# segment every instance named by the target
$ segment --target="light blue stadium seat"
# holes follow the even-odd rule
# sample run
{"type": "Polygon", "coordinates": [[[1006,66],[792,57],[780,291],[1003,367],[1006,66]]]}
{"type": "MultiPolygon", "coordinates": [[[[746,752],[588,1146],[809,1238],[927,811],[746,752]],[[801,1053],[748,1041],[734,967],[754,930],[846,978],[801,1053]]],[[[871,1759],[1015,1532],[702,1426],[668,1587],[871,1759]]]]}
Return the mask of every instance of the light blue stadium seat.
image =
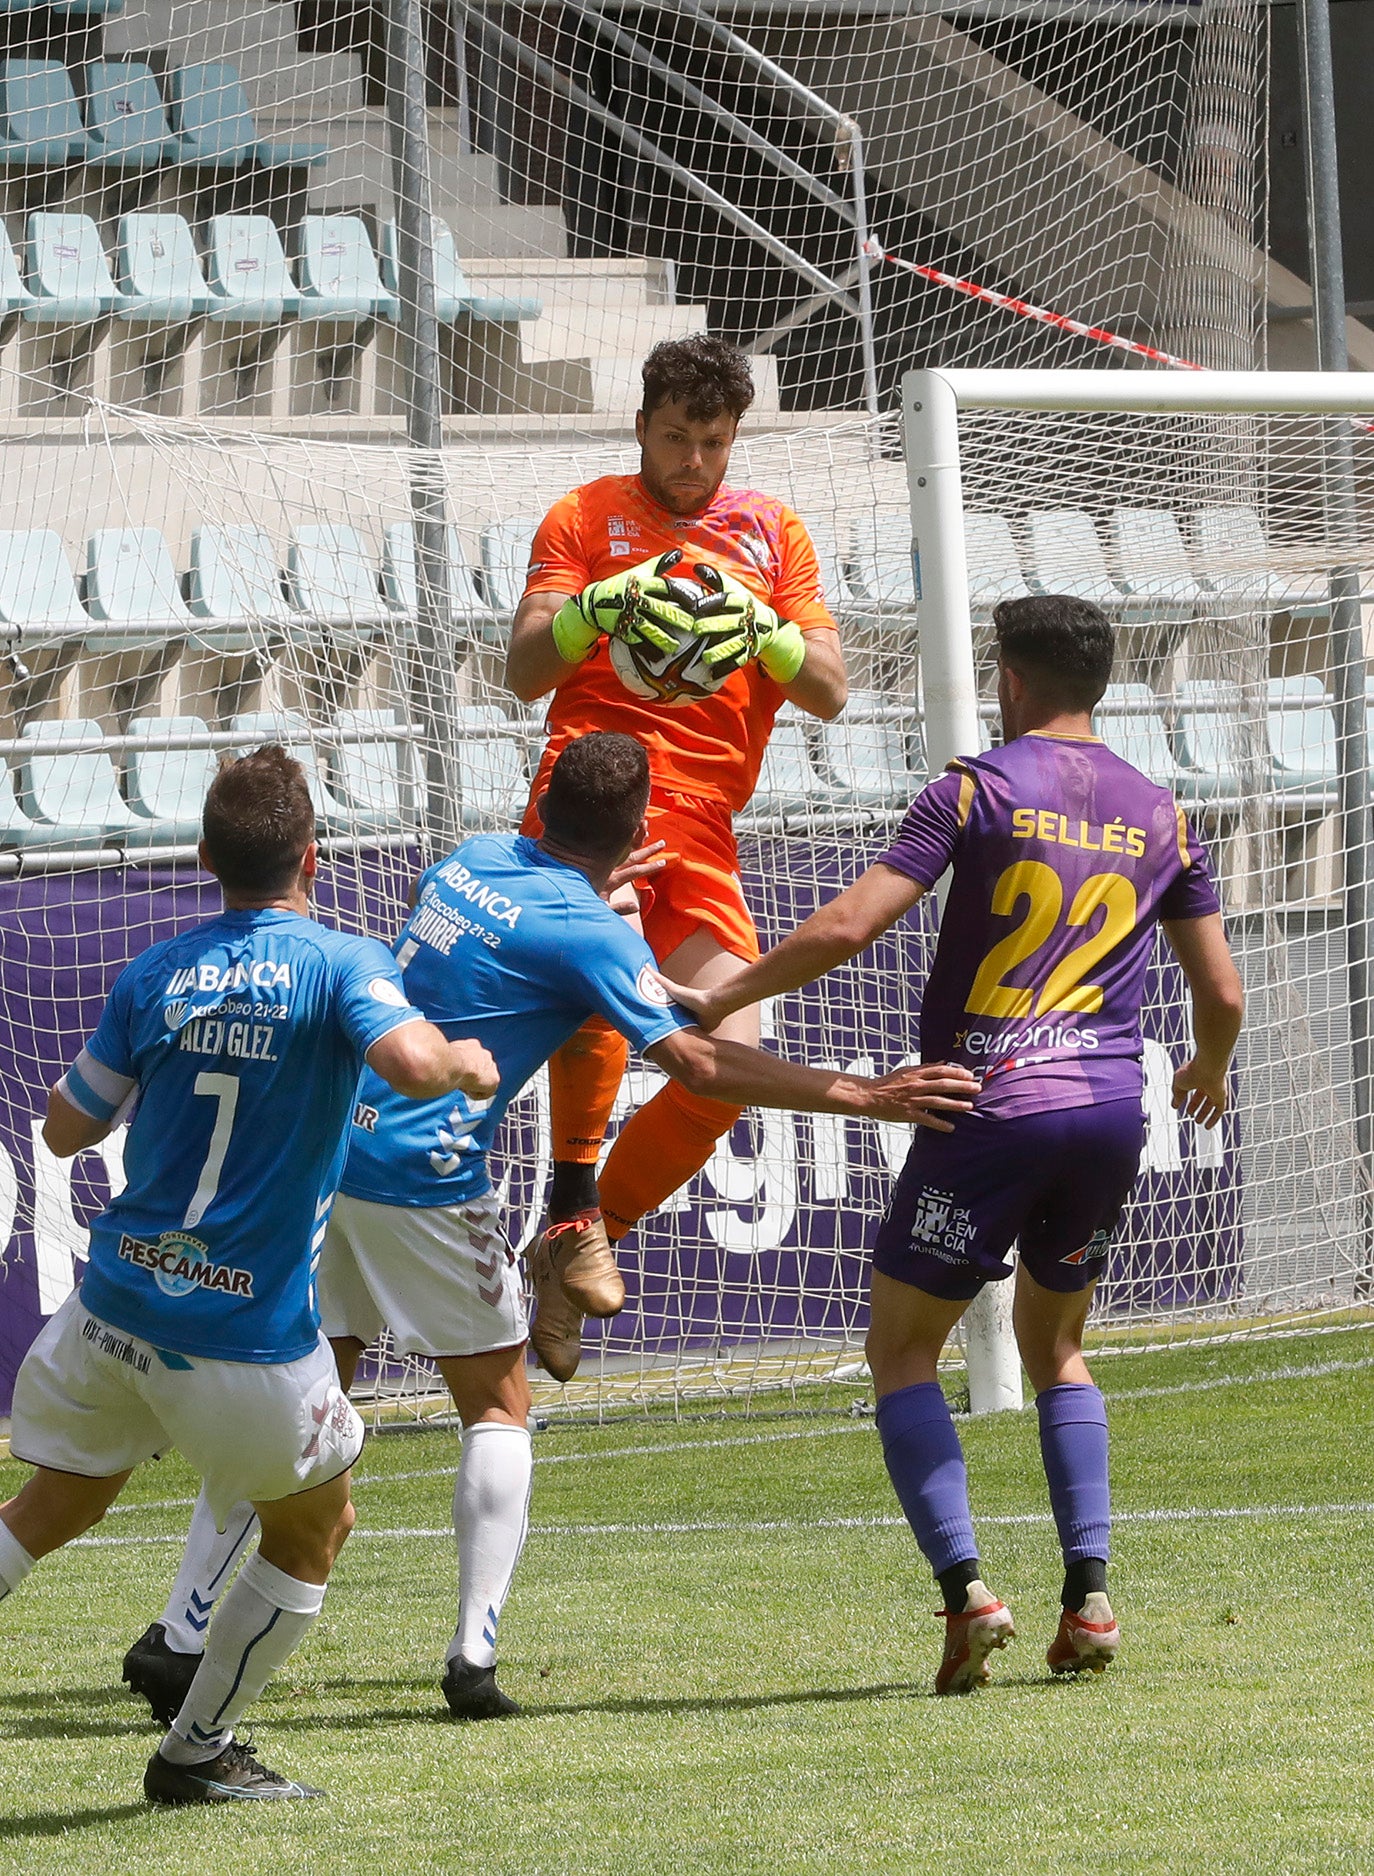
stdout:
{"type": "Polygon", "coordinates": [[[11,242],[8,228],[4,222],[0,222],[0,327],[33,304],[33,296],[24,282],[20,265],[11,242]]]}
{"type": "Polygon", "coordinates": [[[965,545],[970,607],[975,617],[987,617],[1001,601],[1027,597],[1029,593],[1010,525],[1005,516],[991,513],[966,513],[964,519],[965,545]]]}
{"type": "Polygon", "coordinates": [[[507,829],[517,825],[524,811],[529,785],[524,745],[510,719],[494,706],[471,706],[460,709],[456,715],[463,826],[470,829],[485,828],[507,829]]]}
{"type": "Polygon", "coordinates": [[[1095,712],[1094,730],[1114,752],[1158,784],[1187,794],[1186,773],[1181,772],[1161,714],[1159,698],[1147,684],[1129,683],[1109,686],[1095,712]]]}
{"type": "Polygon", "coordinates": [[[61,844],[60,838],[55,838],[52,829],[36,825],[20,807],[16,795],[13,773],[5,763],[0,763],[0,850],[14,851],[27,848],[44,847],[52,848],[61,844]]]}
{"type": "Polygon", "coordinates": [[[333,214],[307,216],[301,225],[296,270],[299,295],[298,317],[303,321],[311,320],[355,323],[397,318],[400,306],[395,294],[384,288],[364,222],[356,215],[333,214]]]}
{"type": "Polygon", "coordinates": [[[1181,768],[1191,771],[1187,791],[1199,800],[1236,796],[1242,786],[1240,772],[1242,739],[1246,732],[1241,713],[1241,694],[1235,686],[1212,682],[1196,682],[1181,686],[1177,697],[1178,715],[1176,746],[1181,768]]]}
{"type": "Polygon", "coordinates": [[[849,578],[857,596],[864,601],[891,610],[912,610],[918,602],[915,554],[909,516],[885,513],[861,516],[854,524],[849,578]]]}
{"type": "Polygon", "coordinates": [[[122,321],[172,325],[190,324],[207,316],[215,303],[205,281],[190,226],[177,215],[133,213],[120,218],[116,254],[117,312],[122,321]]]}
{"type": "Polygon", "coordinates": [[[61,538],[54,530],[37,529],[0,531],[0,635],[19,650],[87,637],[91,623],[81,601],[61,538]]]}
{"type": "Polygon", "coordinates": [[[1034,592],[1069,595],[1085,600],[1114,615],[1120,614],[1124,597],[1108,570],[1105,556],[1093,520],[1084,510],[1067,508],[1031,512],[1027,519],[1031,587],[1034,592]]]}
{"type": "Polygon", "coordinates": [[[315,142],[280,144],[260,140],[238,71],[228,63],[208,63],[177,68],[169,74],[168,101],[171,128],[177,144],[177,162],[187,166],[217,169],[235,169],[251,164],[262,168],[317,167],[327,159],[329,145],[315,142]]]}
{"type": "Polygon", "coordinates": [[[539,522],[529,517],[516,517],[506,521],[490,523],[482,530],[480,546],[482,587],[487,601],[498,613],[514,613],[523,593],[534,536],[539,522]]]}
{"type": "Polygon", "coordinates": [[[1193,573],[1178,524],[1169,511],[1126,507],[1115,510],[1109,519],[1109,532],[1120,586],[1125,596],[1123,615],[1128,621],[1186,623],[1196,615],[1203,603],[1203,593],[1193,573]]]}
{"type": "Polygon", "coordinates": [[[1268,731],[1274,762],[1274,782],[1279,789],[1315,792],[1334,790],[1338,784],[1338,758],[1336,726],[1323,682],[1315,676],[1288,676],[1268,680],[1268,731]]]}
{"type": "Polygon", "coordinates": [[[284,592],[276,551],[266,531],[249,523],[226,526],[202,526],[192,531],[186,596],[193,623],[191,642],[195,647],[222,653],[264,649],[292,623],[293,614],[284,592]]]}
{"type": "Polygon", "coordinates": [[[299,300],[278,232],[270,217],[263,215],[220,215],[211,218],[207,231],[209,254],[209,281],[212,297],[211,319],[218,322],[276,325],[297,314],[299,300]]]}
{"type": "Polygon", "coordinates": [[[175,159],[178,144],[171,134],[156,79],[147,64],[128,62],[99,62],[86,68],[85,120],[88,148],[85,161],[94,168],[119,172],[152,170],[175,159]]]}
{"type": "Polygon", "coordinates": [[[239,746],[235,753],[242,756],[251,747],[273,744],[281,745],[304,769],[318,821],[322,827],[336,826],[346,819],[346,813],[327,785],[320,755],[326,739],[313,731],[308,719],[302,713],[291,711],[260,711],[235,714],[230,726],[233,731],[248,733],[259,739],[256,744],[239,746]]]}
{"type": "Polygon", "coordinates": [[[38,169],[84,162],[89,146],[71,79],[63,64],[50,60],[6,59],[0,62],[0,167],[38,169]]]}
{"type": "Polygon", "coordinates": [[[28,217],[27,256],[28,284],[34,299],[23,311],[25,322],[48,326],[90,326],[106,318],[114,311],[118,298],[95,221],[84,215],[39,211],[28,217]]]}
{"type": "Polygon", "coordinates": [[[88,540],[84,590],[85,603],[102,650],[144,649],[186,636],[192,626],[191,616],[182,597],[177,573],[166,541],[158,530],[150,528],[114,528],[95,531],[88,540]]]}
{"type": "Polygon", "coordinates": [[[1257,510],[1244,506],[1222,506],[1193,512],[1190,519],[1194,555],[1205,592],[1235,610],[1284,611],[1301,616],[1313,616],[1329,611],[1329,580],[1324,571],[1279,571],[1257,510]]]}
{"type": "Polygon", "coordinates": [[[366,641],[374,627],[390,620],[391,612],[381,595],[376,568],[356,528],[333,524],[309,524],[298,527],[289,545],[286,570],[289,595],[293,606],[313,624],[328,628],[331,639],[338,644],[340,628],[352,628],[366,641]]]}
{"type": "Polygon", "coordinates": [[[153,825],[135,829],[135,845],[137,836],[164,844],[185,844],[200,839],[204,799],[218,767],[218,755],[211,749],[169,748],[169,743],[190,734],[207,734],[209,726],[197,716],[179,716],[167,718],[139,718],[129,724],[129,734],[144,739],[144,745],[129,752],[126,770],[126,795],[131,809],[153,825]]]}
{"type": "MultiPolygon", "coordinates": [[[[436,316],[441,324],[451,325],[464,317],[495,323],[507,323],[538,318],[542,310],[542,302],[534,297],[473,293],[464,274],[451,228],[437,216],[432,223],[436,304],[436,316]]],[[[399,294],[398,229],[394,220],[382,225],[380,257],[382,282],[391,295],[399,294]]],[[[396,318],[399,312],[386,315],[396,318]]]]}
{"type": "Polygon", "coordinates": [[[333,749],[330,772],[331,787],[344,819],[331,831],[359,836],[412,832],[416,824],[414,773],[411,746],[387,734],[401,721],[394,710],[340,710],[335,719],[336,732],[369,736],[366,741],[340,740],[333,749]]]}
{"type": "Polygon", "coordinates": [[[791,706],[784,705],[775,722],[764,756],[758,784],[751,805],[753,812],[770,816],[804,815],[807,810],[830,805],[833,795],[832,785],[818,771],[813,760],[804,717],[791,706]]]}
{"type": "Polygon", "coordinates": [[[124,0],[49,0],[52,12],[59,15],[86,15],[112,17],[120,15],[124,10],[124,0]]]}
{"type": "MultiPolygon", "coordinates": [[[[116,770],[109,754],[97,749],[58,749],[49,753],[31,752],[21,758],[18,798],[21,810],[48,834],[53,844],[89,845],[126,836],[140,825],[119,793],[116,770]]],[[[39,739],[69,744],[101,737],[101,726],[96,721],[73,719],[27,725],[22,734],[25,741],[39,739]]]]}
{"type": "MultiPolygon", "coordinates": [[[[383,593],[389,605],[410,620],[418,613],[418,580],[414,526],[410,521],[388,524],[384,531],[384,544],[381,568],[383,593]]],[[[480,619],[490,613],[478,589],[474,572],[468,561],[457,528],[449,527],[446,534],[447,550],[448,600],[454,616],[465,619],[480,619]]]]}
{"type": "Polygon", "coordinates": [[[823,724],[822,733],[827,762],[846,800],[862,806],[905,810],[921,785],[909,766],[909,731],[902,723],[866,718],[862,712],[854,713],[851,705],[840,718],[823,724]]]}

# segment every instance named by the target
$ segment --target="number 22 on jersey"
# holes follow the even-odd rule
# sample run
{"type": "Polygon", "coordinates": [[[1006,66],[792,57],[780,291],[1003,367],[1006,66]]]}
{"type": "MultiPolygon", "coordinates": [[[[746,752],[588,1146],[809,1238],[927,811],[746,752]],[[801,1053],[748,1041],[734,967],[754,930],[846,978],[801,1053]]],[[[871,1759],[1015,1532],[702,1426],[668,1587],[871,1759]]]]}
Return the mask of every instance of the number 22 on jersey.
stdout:
{"type": "Polygon", "coordinates": [[[996,916],[1013,917],[1023,900],[1026,908],[1019,922],[985,954],[965,1004],[966,1013],[993,1018],[1017,1018],[1059,1012],[1094,1013],[1102,1007],[1102,987],[1086,981],[1088,973],[1134,930],[1138,914],[1137,894],[1131,881],[1120,873],[1095,873],[1080,884],[1065,914],[1063,884],[1054,869],[1041,861],[1020,861],[1005,869],[994,885],[991,909],[996,916]],[[1099,912],[1103,915],[1097,927],[1053,966],[1047,977],[1028,986],[1008,985],[1003,978],[1046,946],[1064,921],[1069,928],[1089,928],[1099,912]]]}

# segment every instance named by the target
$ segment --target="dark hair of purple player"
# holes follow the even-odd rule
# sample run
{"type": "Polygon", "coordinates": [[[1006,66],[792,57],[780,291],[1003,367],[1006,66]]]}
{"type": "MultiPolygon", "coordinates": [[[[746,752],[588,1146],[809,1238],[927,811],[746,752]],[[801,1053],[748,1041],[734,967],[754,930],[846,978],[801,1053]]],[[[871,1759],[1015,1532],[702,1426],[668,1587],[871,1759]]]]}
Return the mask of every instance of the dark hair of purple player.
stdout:
{"type": "Polygon", "coordinates": [[[1103,695],[1112,674],[1116,641],[1112,626],[1100,609],[1084,600],[1064,595],[1036,595],[999,602],[992,614],[999,661],[1023,680],[1038,702],[1073,711],[1091,711],[1103,695]]]}
{"type": "Polygon", "coordinates": [[[549,785],[539,804],[547,839],[563,850],[584,859],[619,860],[634,843],[646,811],[651,784],[646,750],[635,738],[621,733],[597,731],[580,737],[561,752],[551,771],[549,785]]]}
{"type": "Polygon", "coordinates": [[[643,388],[641,409],[647,417],[663,404],[675,403],[692,422],[709,421],[727,412],[737,423],[755,399],[755,388],[746,355],[737,347],[713,335],[699,333],[682,339],[659,342],[648,354],[642,365],[643,388]]]}
{"type": "Polygon", "coordinates": [[[225,761],[209,787],[203,811],[204,853],[221,885],[231,892],[271,896],[294,885],[306,850],[315,838],[315,812],[302,766],[278,745],[266,745],[236,761],[225,761]]]}

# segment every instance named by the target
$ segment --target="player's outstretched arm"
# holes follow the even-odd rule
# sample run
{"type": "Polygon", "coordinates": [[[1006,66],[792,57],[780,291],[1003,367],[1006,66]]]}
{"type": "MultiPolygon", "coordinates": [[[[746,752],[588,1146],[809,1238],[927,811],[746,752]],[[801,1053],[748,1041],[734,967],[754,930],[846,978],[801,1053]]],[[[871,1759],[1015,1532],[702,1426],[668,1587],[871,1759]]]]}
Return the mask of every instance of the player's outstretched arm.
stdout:
{"type": "Polygon", "coordinates": [[[539,592],[522,598],[515,614],[506,659],[505,684],[523,702],[532,702],[554,688],[578,667],[561,655],[552,633],[552,621],[571,595],[539,592]]]}
{"type": "Polygon", "coordinates": [[[764,956],[723,983],[705,991],[661,979],[672,998],[697,1016],[704,1030],[714,1029],[725,1017],[765,999],[796,990],[856,955],[912,908],[926,889],[889,866],[879,863],[869,868],[854,884],[819,909],[764,956]]]}
{"type": "Polygon", "coordinates": [[[475,1099],[489,1099],[497,1093],[500,1075],[494,1059],[479,1042],[469,1039],[449,1040],[438,1027],[425,1021],[407,1022],[384,1035],[367,1050],[367,1064],[398,1093],[415,1100],[435,1099],[457,1090],[475,1099]]]}
{"type": "Polygon", "coordinates": [[[1244,998],[1241,981],[1230,953],[1220,915],[1212,914],[1197,919],[1164,921],[1164,931],[1190,986],[1196,1047],[1194,1055],[1174,1074],[1172,1103],[1177,1110],[1207,1128],[1215,1127],[1228,1106],[1228,1070],[1243,1020],[1244,998]]]}
{"type": "Polygon", "coordinates": [[[979,1084],[966,1068],[948,1064],[930,1064],[903,1069],[877,1080],[826,1069],[814,1069],[775,1057],[740,1043],[714,1038],[697,1029],[681,1029],[649,1049],[646,1057],[693,1093],[733,1105],[759,1105],[793,1110],[857,1115],[951,1131],[949,1116],[970,1111],[979,1084]]]}

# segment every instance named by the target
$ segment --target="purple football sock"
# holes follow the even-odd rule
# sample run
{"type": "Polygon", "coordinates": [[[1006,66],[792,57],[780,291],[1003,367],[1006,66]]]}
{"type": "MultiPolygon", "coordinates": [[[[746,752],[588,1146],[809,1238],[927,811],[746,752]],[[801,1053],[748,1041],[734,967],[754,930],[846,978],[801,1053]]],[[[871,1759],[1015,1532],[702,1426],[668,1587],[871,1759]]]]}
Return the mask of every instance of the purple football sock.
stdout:
{"type": "Polygon", "coordinates": [[[936,1575],[978,1554],[969,1510],[965,1462],[950,1411],[938,1382],[912,1385],[883,1396],[877,1404],[876,1421],[891,1482],[921,1550],[936,1575]]]}
{"type": "Polygon", "coordinates": [[[1048,1388],[1037,1396],[1041,1448],[1050,1499],[1066,1565],[1084,1558],[1107,1559],[1109,1554],[1110,1518],[1107,1418],[1101,1390],[1090,1384],[1063,1384],[1048,1388]]]}

